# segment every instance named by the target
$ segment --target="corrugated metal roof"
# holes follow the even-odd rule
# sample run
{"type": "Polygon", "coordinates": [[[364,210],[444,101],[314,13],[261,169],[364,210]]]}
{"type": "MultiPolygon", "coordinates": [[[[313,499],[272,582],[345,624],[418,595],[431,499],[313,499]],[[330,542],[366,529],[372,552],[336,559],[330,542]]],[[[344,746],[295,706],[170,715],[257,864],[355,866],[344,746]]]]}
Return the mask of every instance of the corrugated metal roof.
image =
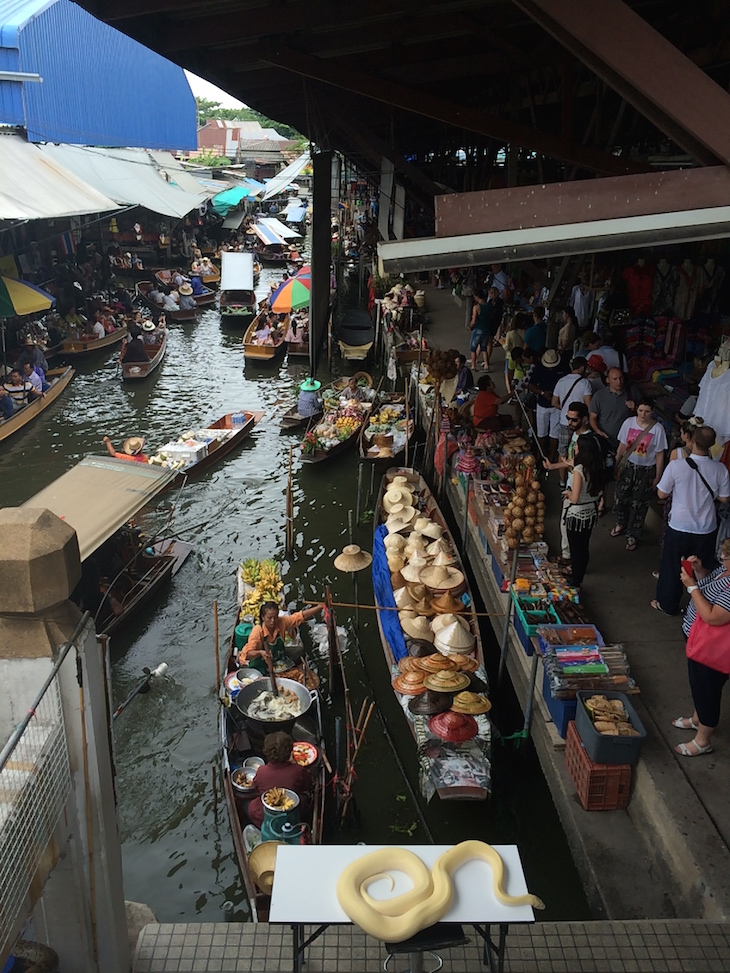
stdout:
{"type": "Polygon", "coordinates": [[[43,154],[38,146],[30,144],[21,135],[0,135],[0,219],[26,219],[54,218],[112,211],[118,208],[116,203],[81,180],[74,174],[43,154]]]}
{"type": "Polygon", "coordinates": [[[6,60],[15,57],[18,63],[5,69],[40,74],[42,83],[0,82],[0,121],[25,126],[29,140],[112,146],[139,146],[160,149],[193,149],[197,146],[195,101],[182,69],[96,18],[69,0],[0,0],[0,45],[6,60]],[[164,112],[158,106],[164,94],[164,112]]]}

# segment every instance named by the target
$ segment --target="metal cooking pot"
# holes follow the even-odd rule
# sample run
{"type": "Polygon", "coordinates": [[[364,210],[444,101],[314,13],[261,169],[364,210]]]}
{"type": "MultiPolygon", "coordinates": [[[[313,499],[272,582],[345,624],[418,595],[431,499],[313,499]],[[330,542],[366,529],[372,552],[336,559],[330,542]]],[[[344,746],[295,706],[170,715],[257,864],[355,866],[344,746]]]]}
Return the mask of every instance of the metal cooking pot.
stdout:
{"type": "Polygon", "coordinates": [[[309,690],[296,681],[284,678],[276,678],[277,686],[281,689],[288,689],[295,693],[301,703],[301,712],[295,717],[282,720],[261,720],[249,716],[248,711],[249,705],[263,693],[271,691],[270,679],[265,678],[256,681],[246,686],[242,687],[235,701],[235,705],[248,722],[260,732],[269,733],[281,731],[290,733],[296,721],[302,717],[310,708],[312,701],[309,690]]]}

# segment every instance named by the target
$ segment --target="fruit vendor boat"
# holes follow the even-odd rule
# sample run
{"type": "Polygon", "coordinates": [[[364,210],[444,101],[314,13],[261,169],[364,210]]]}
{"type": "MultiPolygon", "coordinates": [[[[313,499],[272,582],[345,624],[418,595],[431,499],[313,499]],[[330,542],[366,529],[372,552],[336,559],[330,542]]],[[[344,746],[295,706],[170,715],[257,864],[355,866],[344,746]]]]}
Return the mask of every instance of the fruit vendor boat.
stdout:
{"type": "Polygon", "coordinates": [[[157,316],[164,312],[167,322],[180,322],[194,320],[197,308],[188,309],[168,310],[163,308],[149,297],[149,293],[152,289],[152,281],[139,281],[136,285],[136,291],[139,301],[152,310],[157,316]]]}
{"type": "Polygon", "coordinates": [[[283,605],[282,586],[276,562],[248,559],[240,565],[237,579],[238,603],[221,690],[222,705],[219,710],[219,735],[224,793],[229,813],[235,853],[254,922],[268,922],[275,842],[321,844],[324,818],[326,760],[322,735],[321,699],[318,691],[319,679],[315,671],[309,668],[298,633],[287,639],[286,650],[291,659],[278,666],[275,676],[279,691],[299,700],[300,714],[292,718],[264,722],[248,715],[248,707],[257,697],[271,689],[271,679],[252,667],[239,668],[237,658],[240,647],[244,644],[260,606],[265,601],[272,600],[283,605]],[[293,759],[302,766],[308,767],[314,780],[311,804],[306,820],[300,821],[297,807],[287,812],[266,812],[262,828],[258,829],[248,819],[246,807],[256,793],[251,784],[257,766],[263,764],[262,745],[265,733],[279,731],[290,732],[295,742],[293,759]]]}
{"type": "Polygon", "coordinates": [[[149,376],[161,363],[166,353],[167,337],[167,331],[163,330],[161,334],[161,340],[159,344],[143,344],[148,357],[148,362],[122,362],[122,376],[124,380],[134,380],[143,379],[149,376]]]}
{"type": "MultiPolygon", "coordinates": [[[[280,422],[280,428],[284,431],[294,431],[302,428],[307,425],[315,418],[321,416],[321,411],[313,416],[303,416],[299,414],[297,403],[286,411],[283,415],[280,422]]],[[[341,378],[320,390],[323,400],[326,394],[332,390],[339,393],[343,390],[347,383],[347,379],[341,378]]],[[[360,372],[354,376],[359,379],[363,378],[369,387],[372,387],[372,378],[368,373],[360,372]]]]}
{"type": "MultiPolygon", "coordinates": [[[[360,435],[363,424],[367,419],[373,406],[375,394],[368,384],[367,377],[358,378],[359,387],[368,388],[369,401],[358,402],[351,400],[346,404],[341,404],[340,393],[334,388],[325,391],[323,416],[312,419],[302,444],[302,462],[307,463],[320,463],[332,458],[354,444],[360,435]]],[[[363,376],[367,373],[357,373],[363,376]]]]}
{"type": "Polygon", "coordinates": [[[404,395],[395,393],[381,393],[376,404],[371,411],[368,421],[362,427],[359,442],[359,454],[362,461],[375,464],[377,468],[383,468],[389,465],[397,465],[405,452],[406,444],[410,442],[415,432],[415,422],[407,411],[404,395]]]}
{"type": "Polygon", "coordinates": [[[478,623],[463,566],[445,520],[431,492],[421,475],[413,469],[396,467],[385,471],[374,516],[373,585],[381,642],[397,699],[416,743],[421,791],[428,800],[435,794],[443,800],[486,800],[491,788],[491,727],[488,716],[488,687],[478,623]],[[417,703],[425,687],[430,695],[417,703]],[[466,693],[457,700],[456,693],[466,693]]]}
{"type": "Polygon", "coordinates": [[[181,485],[185,479],[201,475],[239,447],[264,417],[265,412],[242,410],[238,412],[225,414],[205,427],[197,430],[188,430],[177,442],[165,444],[155,455],[150,457],[150,465],[163,468],[171,469],[175,475],[167,487],[176,487],[181,485]]]}
{"type": "Polygon", "coordinates": [[[75,373],[74,368],[68,367],[49,371],[46,377],[51,387],[42,398],[37,398],[16,410],[10,418],[0,423],[0,442],[4,441],[31,422],[60,396],[66,388],[75,373]]]}

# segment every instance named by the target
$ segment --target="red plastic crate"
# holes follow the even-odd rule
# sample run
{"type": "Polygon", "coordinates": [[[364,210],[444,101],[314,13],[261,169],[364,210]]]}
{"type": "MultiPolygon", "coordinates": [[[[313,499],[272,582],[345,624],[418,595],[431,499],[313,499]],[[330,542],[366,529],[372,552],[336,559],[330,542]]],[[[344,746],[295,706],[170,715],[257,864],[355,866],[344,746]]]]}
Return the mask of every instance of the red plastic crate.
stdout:
{"type": "Polygon", "coordinates": [[[627,764],[602,764],[594,763],[583,746],[574,721],[568,724],[565,753],[565,760],[583,808],[587,810],[621,810],[626,808],[629,801],[631,777],[631,766],[627,764]]]}

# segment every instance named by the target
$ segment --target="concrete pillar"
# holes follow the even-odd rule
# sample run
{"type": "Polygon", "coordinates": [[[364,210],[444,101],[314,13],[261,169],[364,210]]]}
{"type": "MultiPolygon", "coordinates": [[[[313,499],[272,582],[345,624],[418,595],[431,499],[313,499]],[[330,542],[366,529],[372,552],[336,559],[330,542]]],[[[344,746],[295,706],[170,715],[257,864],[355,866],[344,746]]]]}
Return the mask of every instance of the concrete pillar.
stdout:
{"type": "MultiPolygon", "coordinates": [[[[0,531],[4,539],[0,552],[0,677],[6,690],[0,697],[0,741],[3,745],[27,711],[55,666],[58,650],[76,633],[75,644],[59,668],[45,699],[59,692],[71,773],[71,790],[47,847],[29,849],[28,856],[35,870],[26,902],[13,918],[17,932],[32,912],[34,935],[60,954],[61,968],[88,973],[126,973],[131,965],[127,941],[121,870],[121,855],[116,827],[108,722],[105,659],[91,622],[79,630],[80,612],[67,598],[81,576],[78,541],[72,528],[46,509],[14,508],[0,511],[0,531]],[[77,652],[84,689],[83,723],[77,669],[77,652]]],[[[9,944],[0,942],[0,957],[9,944]]]]}

